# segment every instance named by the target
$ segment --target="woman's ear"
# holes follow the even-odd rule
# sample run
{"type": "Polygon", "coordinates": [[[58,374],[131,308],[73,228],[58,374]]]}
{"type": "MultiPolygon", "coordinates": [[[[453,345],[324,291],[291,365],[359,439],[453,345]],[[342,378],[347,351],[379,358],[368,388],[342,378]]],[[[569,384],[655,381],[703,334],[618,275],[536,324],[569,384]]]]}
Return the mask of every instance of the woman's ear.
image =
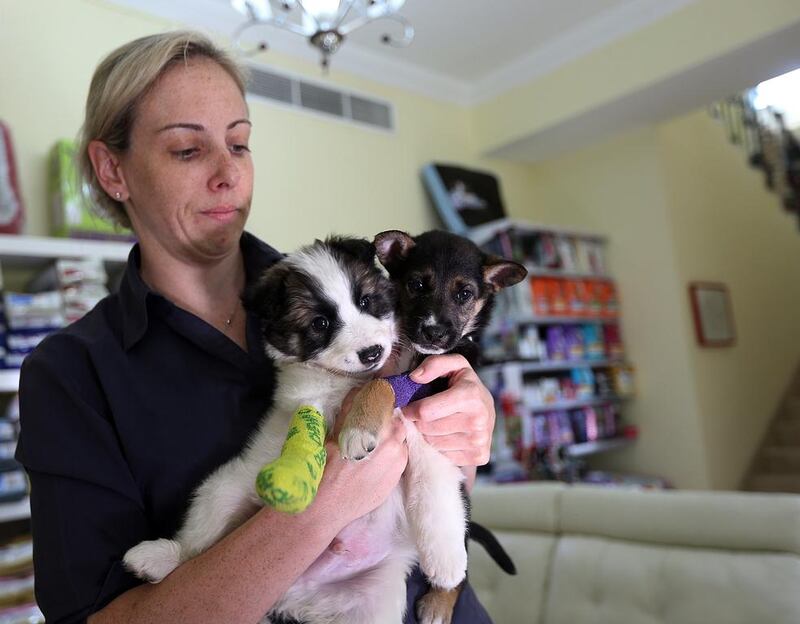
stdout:
{"type": "Polygon", "coordinates": [[[126,183],[120,167],[119,156],[108,148],[102,141],[94,140],[88,144],[88,154],[99,182],[107,194],[116,201],[123,202],[127,200],[129,195],[126,183]]]}

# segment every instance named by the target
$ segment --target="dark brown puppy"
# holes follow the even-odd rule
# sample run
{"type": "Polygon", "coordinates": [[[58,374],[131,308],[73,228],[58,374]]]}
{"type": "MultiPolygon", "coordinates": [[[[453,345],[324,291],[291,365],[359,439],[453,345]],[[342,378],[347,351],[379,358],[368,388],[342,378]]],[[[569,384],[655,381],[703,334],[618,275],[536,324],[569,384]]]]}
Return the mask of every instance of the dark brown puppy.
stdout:
{"type": "MultiPolygon", "coordinates": [[[[398,295],[397,313],[404,343],[413,349],[409,368],[414,368],[427,354],[460,353],[473,367],[478,363],[480,333],[489,321],[495,295],[499,290],[517,283],[526,277],[527,271],[522,265],[484,252],[468,239],[443,231],[432,231],[413,237],[401,231],[393,230],[379,233],[374,240],[378,258],[388,271],[398,295]]],[[[355,398],[353,407],[343,427],[357,426],[373,432],[376,440],[392,413],[394,393],[385,381],[377,380],[367,385],[355,398]]],[[[416,605],[419,622],[450,622],[454,606],[466,579],[457,588],[449,590],[434,586],[416,605]]],[[[506,572],[515,574],[513,563],[489,530],[469,521],[469,500],[462,486],[462,495],[468,535],[479,541],[506,572]]]]}

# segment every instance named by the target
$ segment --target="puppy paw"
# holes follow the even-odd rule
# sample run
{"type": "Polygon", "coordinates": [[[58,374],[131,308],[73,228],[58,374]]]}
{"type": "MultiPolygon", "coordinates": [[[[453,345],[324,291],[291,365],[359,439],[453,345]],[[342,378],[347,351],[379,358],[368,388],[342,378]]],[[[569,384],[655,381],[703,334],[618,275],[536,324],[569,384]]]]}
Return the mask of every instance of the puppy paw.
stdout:
{"type": "Polygon", "coordinates": [[[180,544],[172,540],[160,539],[151,541],[145,541],[128,550],[123,559],[124,566],[138,577],[151,583],[159,583],[180,564],[180,558],[181,548],[180,544]]]}
{"type": "Polygon", "coordinates": [[[378,434],[365,429],[355,428],[344,428],[340,433],[339,438],[339,445],[342,456],[346,459],[355,460],[360,460],[365,458],[377,447],[378,441],[378,434]]]}
{"type": "Polygon", "coordinates": [[[463,544],[461,549],[450,552],[420,553],[420,567],[433,585],[444,590],[451,590],[457,587],[465,578],[467,566],[467,554],[463,544]]]}
{"type": "Polygon", "coordinates": [[[460,592],[460,587],[449,591],[439,590],[434,588],[424,595],[416,604],[416,613],[419,624],[451,624],[455,603],[460,592]]]}

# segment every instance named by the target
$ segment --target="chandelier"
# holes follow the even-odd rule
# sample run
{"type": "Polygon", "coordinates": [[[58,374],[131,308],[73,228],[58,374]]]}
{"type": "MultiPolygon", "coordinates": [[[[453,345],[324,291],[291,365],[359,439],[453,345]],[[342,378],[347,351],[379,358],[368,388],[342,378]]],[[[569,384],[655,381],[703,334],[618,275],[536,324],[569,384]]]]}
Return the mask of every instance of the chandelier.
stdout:
{"type": "Polygon", "coordinates": [[[309,43],[320,51],[322,68],[328,70],[330,56],[336,52],[349,34],[370,22],[381,19],[394,21],[402,27],[402,36],[397,38],[385,32],[380,39],[384,44],[402,48],[410,44],[414,37],[414,30],[408,21],[396,13],[404,4],[406,0],[230,0],[233,7],[248,19],[234,33],[235,44],[247,54],[267,49],[266,41],[259,43],[255,48],[245,49],[241,42],[244,31],[263,25],[274,26],[302,36],[308,39],[309,43]]]}

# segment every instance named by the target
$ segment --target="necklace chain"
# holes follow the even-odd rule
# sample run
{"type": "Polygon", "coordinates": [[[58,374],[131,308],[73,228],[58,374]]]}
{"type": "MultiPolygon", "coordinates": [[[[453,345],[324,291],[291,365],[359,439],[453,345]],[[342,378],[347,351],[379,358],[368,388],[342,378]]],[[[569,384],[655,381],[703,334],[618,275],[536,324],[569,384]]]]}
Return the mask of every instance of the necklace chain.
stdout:
{"type": "Polygon", "coordinates": [[[237,301],[237,305],[227,319],[224,320],[225,328],[227,331],[231,327],[233,322],[239,310],[241,302],[237,301]]]}

